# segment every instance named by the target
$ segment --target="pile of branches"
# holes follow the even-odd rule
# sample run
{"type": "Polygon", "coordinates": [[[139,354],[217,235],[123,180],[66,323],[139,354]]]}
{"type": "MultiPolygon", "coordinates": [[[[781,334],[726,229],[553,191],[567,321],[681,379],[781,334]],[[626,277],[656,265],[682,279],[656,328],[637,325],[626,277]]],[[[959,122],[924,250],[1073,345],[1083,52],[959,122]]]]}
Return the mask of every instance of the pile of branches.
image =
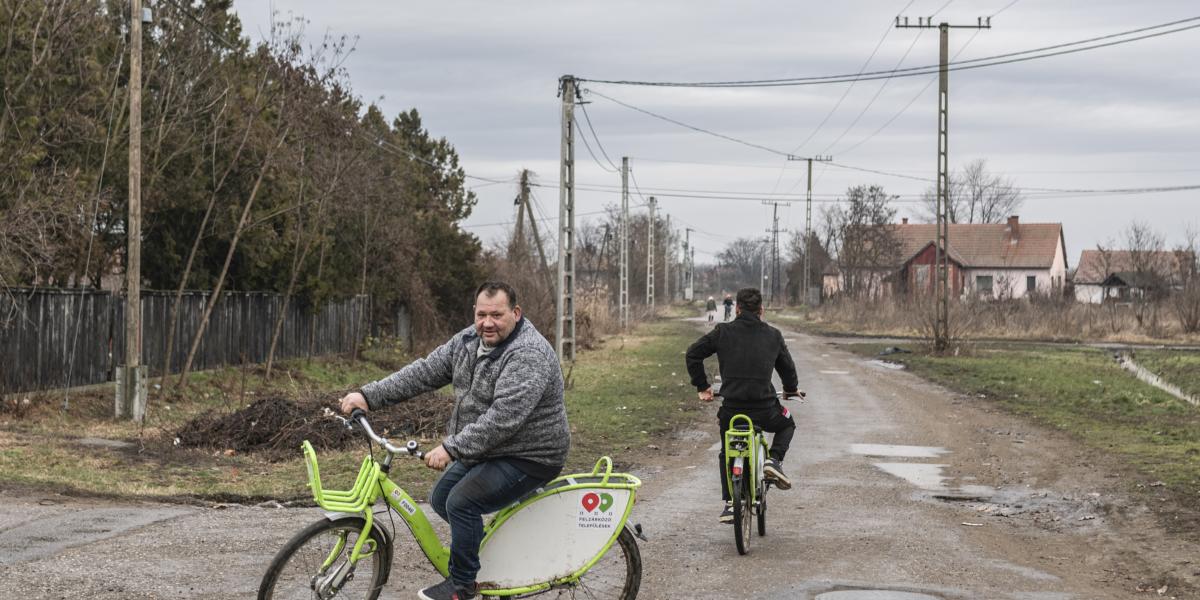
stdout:
{"type": "MultiPolygon", "coordinates": [[[[331,407],[326,396],[322,398],[292,399],[280,397],[265,397],[240,410],[225,414],[209,413],[186,423],[175,435],[176,444],[181,447],[214,449],[228,452],[260,454],[272,461],[298,456],[302,441],[307,440],[317,449],[345,449],[357,444],[365,448],[365,437],[360,431],[347,429],[343,422],[330,414],[331,407]]],[[[373,430],[401,444],[408,439],[441,439],[454,404],[453,396],[428,394],[369,414],[373,430]]]]}

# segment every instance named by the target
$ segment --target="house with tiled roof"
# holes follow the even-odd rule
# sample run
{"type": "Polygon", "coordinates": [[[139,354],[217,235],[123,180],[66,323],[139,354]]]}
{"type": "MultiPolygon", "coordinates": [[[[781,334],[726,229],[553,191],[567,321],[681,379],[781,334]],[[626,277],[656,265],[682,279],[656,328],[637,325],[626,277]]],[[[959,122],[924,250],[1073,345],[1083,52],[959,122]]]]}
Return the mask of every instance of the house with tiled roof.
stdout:
{"type": "Polygon", "coordinates": [[[1182,284],[1186,269],[1195,263],[1195,255],[1185,251],[1142,251],[1093,249],[1082,251],[1073,280],[1076,301],[1088,303],[1101,303],[1105,298],[1117,300],[1128,300],[1131,295],[1144,294],[1148,288],[1159,286],[1177,288],[1182,284]]]}
{"type": "MultiPolygon", "coordinates": [[[[1065,284],[1068,266],[1062,225],[1058,223],[1021,223],[1018,216],[1012,216],[1003,224],[949,224],[948,233],[949,280],[955,297],[972,295],[993,298],[1021,298],[1036,294],[1060,293],[1065,284]]],[[[900,224],[888,225],[896,249],[891,259],[870,267],[871,277],[887,284],[880,287],[882,295],[894,294],[903,295],[931,294],[935,291],[936,224],[910,224],[905,218],[900,224]]],[[[861,266],[841,264],[841,274],[826,278],[826,293],[836,293],[847,269],[865,268],[861,266]]]]}

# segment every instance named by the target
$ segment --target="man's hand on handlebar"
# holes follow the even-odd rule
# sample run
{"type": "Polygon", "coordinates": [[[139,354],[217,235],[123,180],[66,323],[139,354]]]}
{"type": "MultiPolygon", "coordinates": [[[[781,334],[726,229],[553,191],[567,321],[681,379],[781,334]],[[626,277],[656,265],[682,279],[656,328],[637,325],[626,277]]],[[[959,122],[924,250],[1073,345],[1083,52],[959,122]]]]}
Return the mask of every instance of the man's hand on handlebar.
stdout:
{"type": "Polygon", "coordinates": [[[711,386],[705,390],[698,392],[698,396],[700,400],[705,402],[709,402],[713,401],[714,397],[713,391],[711,386]]]}
{"type": "Polygon", "coordinates": [[[806,393],[802,390],[795,390],[791,391],[784,391],[783,394],[784,399],[789,400],[798,400],[803,401],[806,397],[806,393]]]}
{"type": "Polygon", "coordinates": [[[352,392],[340,399],[339,408],[342,413],[349,415],[355,408],[360,409],[368,413],[370,409],[364,396],[358,392],[352,392]]]}
{"type": "Polygon", "coordinates": [[[452,460],[449,454],[441,444],[424,455],[424,460],[427,467],[440,471],[446,468],[452,460]]]}

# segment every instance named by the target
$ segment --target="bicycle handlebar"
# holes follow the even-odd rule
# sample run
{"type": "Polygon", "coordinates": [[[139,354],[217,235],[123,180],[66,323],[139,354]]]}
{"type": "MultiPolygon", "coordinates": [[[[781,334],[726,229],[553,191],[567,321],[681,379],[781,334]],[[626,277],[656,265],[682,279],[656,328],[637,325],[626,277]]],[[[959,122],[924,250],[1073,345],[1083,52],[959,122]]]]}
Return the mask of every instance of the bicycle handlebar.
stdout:
{"type": "Polygon", "coordinates": [[[358,424],[366,435],[372,440],[377,443],[388,452],[394,454],[408,454],[418,458],[423,458],[424,453],[418,450],[418,443],[414,440],[409,440],[404,447],[400,447],[393,445],[390,441],[374,432],[366,417],[366,411],[356,408],[352,411],[349,419],[341,419],[346,422],[348,427],[354,423],[358,424]]]}

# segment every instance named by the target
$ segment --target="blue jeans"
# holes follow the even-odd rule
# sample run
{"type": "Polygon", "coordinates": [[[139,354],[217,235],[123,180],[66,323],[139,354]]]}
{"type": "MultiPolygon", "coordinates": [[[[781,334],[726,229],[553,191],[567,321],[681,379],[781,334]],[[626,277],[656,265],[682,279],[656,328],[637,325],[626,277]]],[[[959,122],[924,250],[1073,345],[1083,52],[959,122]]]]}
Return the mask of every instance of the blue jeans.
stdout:
{"type": "Polygon", "coordinates": [[[433,489],[430,502],[436,513],[450,524],[451,536],[449,570],[451,578],[456,584],[466,587],[473,583],[480,568],[479,549],[484,536],[483,515],[500,510],[541,485],[545,481],[531,477],[507,460],[495,459],[467,467],[461,462],[454,462],[445,471],[433,489]]]}

